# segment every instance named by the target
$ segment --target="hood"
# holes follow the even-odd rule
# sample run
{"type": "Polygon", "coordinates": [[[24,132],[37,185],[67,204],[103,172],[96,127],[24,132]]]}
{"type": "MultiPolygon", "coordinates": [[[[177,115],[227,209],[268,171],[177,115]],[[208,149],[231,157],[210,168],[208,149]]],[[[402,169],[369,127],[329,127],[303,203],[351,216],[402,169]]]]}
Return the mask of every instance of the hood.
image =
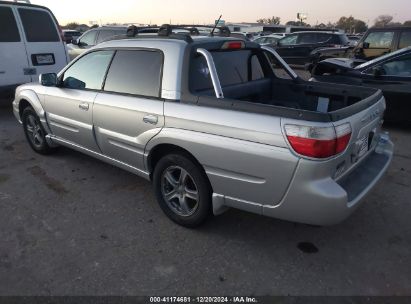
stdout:
{"type": "Polygon", "coordinates": [[[345,58],[329,58],[331,59],[326,59],[317,64],[320,65],[332,66],[336,68],[341,68],[347,70],[351,70],[353,69],[360,64],[361,64],[367,61],[357,59],[345,58]]]}

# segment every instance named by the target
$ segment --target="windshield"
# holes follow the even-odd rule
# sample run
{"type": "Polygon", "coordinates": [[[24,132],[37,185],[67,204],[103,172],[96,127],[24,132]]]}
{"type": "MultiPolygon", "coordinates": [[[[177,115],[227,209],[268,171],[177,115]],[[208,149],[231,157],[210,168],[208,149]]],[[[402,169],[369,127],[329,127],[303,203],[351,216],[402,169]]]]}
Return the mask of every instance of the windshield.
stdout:
{"type": "Polygon", "coordinates": [[[364,63],[355,67],[355,69],[360,69],[365,68],[381,61],[383,61],[388,58],[393,57],[400,54],[404,53],[407,51],[411,50],[411,47],[406,47],[408,48],[401,49],[391,53],[386,54],[377,58],[364,63]]]}

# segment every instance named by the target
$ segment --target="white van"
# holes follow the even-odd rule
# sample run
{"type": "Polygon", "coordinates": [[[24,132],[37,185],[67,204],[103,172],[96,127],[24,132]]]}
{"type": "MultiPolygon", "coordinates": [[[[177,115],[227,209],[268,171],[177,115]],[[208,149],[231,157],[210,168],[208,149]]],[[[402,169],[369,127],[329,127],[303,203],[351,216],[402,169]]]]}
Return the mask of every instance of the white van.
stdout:
{"type": "Polygon", "coordinates": [[[28,0],[24,3],[5,1],[0,1],[0,95],[6,95],[14,92],[15,87],[23,83],[38,81],[38,75],[45,73],[56,73],[68,64],[68,56],[58,23],[52,12],[48,8],[30,4],[28,0]]]}

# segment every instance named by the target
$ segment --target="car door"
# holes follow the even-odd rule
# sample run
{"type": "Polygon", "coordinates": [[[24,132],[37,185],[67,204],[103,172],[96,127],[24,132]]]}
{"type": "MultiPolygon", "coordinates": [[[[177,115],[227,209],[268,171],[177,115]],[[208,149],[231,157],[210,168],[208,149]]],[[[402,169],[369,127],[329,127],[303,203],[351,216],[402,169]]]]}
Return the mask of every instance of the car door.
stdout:
{"type": "Polygon", "coordinates": [[[10,86],[25,83],[31,81],[31,77],[27,71],[29,64],[23,39],[19,31],[15,16],[15,11],[9,6],[0,4],[0,87],[10,86]]]}
{"type": "Polygon", "coordinates": [[[298,34],[291,34],[279,40],[277,44],[276,50],[279,55],[288,63],[294,63],[294,59],[296,51],[297,45],[298,34]]]}
{"type": "Polygon", "coordinates": [[[65,44],[59,32],[59,29],[54,17],[51,12],[45,9],[33,7],[18,7],[17,9],[19,18],[22,25],[25,38],[25,46],[30,67],[28,71],[32,77],[32,81],[37,81],[39,75],[45,73],[56,73],[62,70],[68,63],[68,59],[65,44]]]}
{"type": "Polygon", "coordinates": [[[105,155],[144,171],[144,149],[150,139],[159,133],[164,124],[163,105],[164,101],[160,97],[160,93],[163,59],[163,53],[157,50],[141,49],[137,50],[117,50],[108,72],[103,92],[99,93],[95,100],[93,110],[93,121],[97,142],[102,151],[105,155]]]}
{"type": "Polygon", "coordinates": [[[393,50],[394,44],[395,32],[391,30],[383,31],[370,32],[364,40],[355,50],[355,57],[361,59],[369,60],[373,59],[390,52],[393,50]]]}
{"type": "Polygon", "coordinates": [[[386,111],[385,119],[394,122],[406,122],[411,123],[411,55],[409,53],[398,57],[379,64],[365,71],[363,75],[363,83],[365,86],[369,86],[381,89],[386,99],[387,110],[386,111]],[[374,72],[376,67],[381,74],[377,75],[374,72]]]}
{"type": "Polygon", "coordinates": [[[92,111],[93,103],[97,94],[101,89],[108,67],[114,53],[114,51],[102,51],[89,52],[70,65],[59,78],[59,85],[56,87],[47,87],[45,93],[45,108],[48,121],[53,134],[65,140],[94,151],[99,151],[98,147],[95,141],[94,136],[92,122],[92,111]]]}

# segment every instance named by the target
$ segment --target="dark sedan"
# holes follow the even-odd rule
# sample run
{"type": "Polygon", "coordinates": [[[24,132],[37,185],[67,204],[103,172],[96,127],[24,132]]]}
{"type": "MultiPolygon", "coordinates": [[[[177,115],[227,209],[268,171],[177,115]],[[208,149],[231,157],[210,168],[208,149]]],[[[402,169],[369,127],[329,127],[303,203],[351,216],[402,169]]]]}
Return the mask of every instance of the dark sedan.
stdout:
{"type": "Polygon", "coordinates": [[[318,81],[336,83],[342,83],[377,88],[382,90],[386,100],[387,108],[384,120],[392,122],[411,124],[411,47],[407,47],[364,63],[354,59],[333,58],[322,61],[315,66],[312,71],[313,81],[318,81]]]}

